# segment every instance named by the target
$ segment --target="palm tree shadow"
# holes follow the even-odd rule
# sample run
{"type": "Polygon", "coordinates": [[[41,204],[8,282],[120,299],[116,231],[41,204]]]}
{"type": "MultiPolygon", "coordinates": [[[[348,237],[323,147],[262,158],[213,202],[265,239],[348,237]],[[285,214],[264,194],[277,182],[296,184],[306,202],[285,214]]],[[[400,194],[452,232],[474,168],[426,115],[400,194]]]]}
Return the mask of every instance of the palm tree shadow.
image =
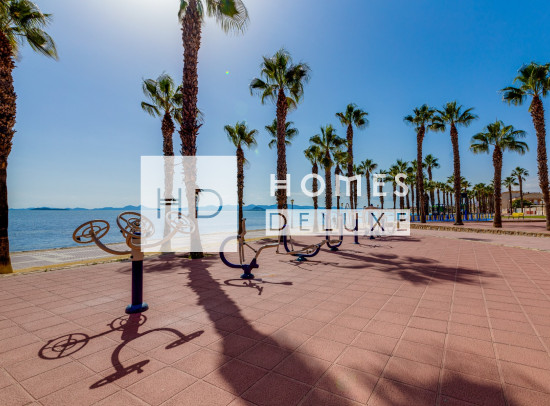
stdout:
{"type": "MultiPolygon", "coordinates": [[[[256,341],[259,343],[269,338],[270,344],[284,348],[274,337],[267,335],[256,329],[242,313],[240,308],[222,288],[223,285],[219,284],[212,276],[207,264],[202,266],[193,266],[188,273],[189,281],[188,286],[197,294],[197,304],[203,307],[207,313],[215,330],[220,333],[222,344],[222,353],[231,353],[231,346],[228,340],[231,334],[228,335],[223,320],[219,318],[217,312],[212,309],[209,305],[210,299],[215,298],[224,304],[224,311],[232,317],[238,320],[237,324],[241,325],[240,329],[247,329],[247,336],[254,336],[256,341]],[[203,289],[206,284],[210,288],[207,290],[203,289]]],[[[239,379],[235,377],[233,373],[222,368],[218,370],[222,375],[226,382],[234,388],[233,392],[242,395],[240,392],[244,392],[239,384],[239,379]]],[[[245,285],[241,284],[233,285],[234,278],[224,282],[224,286],[239,287],[246,287],[255,289],[254,283],[245,285]]],[[[296,367],[307,372],[312,367],[304,363],[296,367]]],[[[280,285],[288,286],[292,285],[292,282],[284,282],[280,285]]]]}
{"type": "Polygon", "coordinates": [[[444,265],[433,259],[408,256],[399,256],[395,254],[375,253],[364,255],[343,250],[337,253],[346,258],[359,263],[352,265],[338,265],[342,268],[363,269],[372,266],[373,271],[395,274],[401,278],[416,284],[425,283],[429,281],[438,282],[455,281],[462,284],[477,284],[479,276],[490,277],[496,277],[497,275],[493,273],[464,267],[449,267],[444,265]]]}

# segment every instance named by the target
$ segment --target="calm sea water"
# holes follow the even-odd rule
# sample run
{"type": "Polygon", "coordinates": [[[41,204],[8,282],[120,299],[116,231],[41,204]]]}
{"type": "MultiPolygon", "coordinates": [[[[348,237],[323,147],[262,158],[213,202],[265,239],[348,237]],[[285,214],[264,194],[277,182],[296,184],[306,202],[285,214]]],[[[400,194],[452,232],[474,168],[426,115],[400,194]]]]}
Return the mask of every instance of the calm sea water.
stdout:
{"type": "MultiPolygon", "coordinates": [[[[118,210],[85,210],[81,211],[61,210],[9,210],[9,227],[10,251],[14,252],[78,246],[72,239],[73,231],[81,224],[92,219],[100,219],[108,221],[111,226],[109,233],[101,240],[106,243],[122,242],[121,234],[116,226],[116,217],[122,212],[118,210]]],[[[249,230],[265,228],[265,212],[259,211],[244,211],[247,219],[247,229],[249,230]]]]}

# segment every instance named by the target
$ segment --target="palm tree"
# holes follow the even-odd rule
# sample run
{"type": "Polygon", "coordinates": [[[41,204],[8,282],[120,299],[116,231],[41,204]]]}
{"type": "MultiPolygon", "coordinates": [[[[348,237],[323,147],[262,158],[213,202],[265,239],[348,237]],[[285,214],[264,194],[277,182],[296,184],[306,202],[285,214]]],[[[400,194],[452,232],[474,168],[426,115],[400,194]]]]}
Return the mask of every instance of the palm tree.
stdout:
{"type": "Polygon", "coordinates": [[[371,205],[371,182],[370,184],[371,177],[374,171],[378,168],[378,164],[376,164],[373,160],[369,159],[365,159],[360,165],[364,172],[366,178],[367,198],[367,204],[369,208],[371,205]]]}
{"type": "MultiPolygon", "coordinates": [[[[162,117],[161,129],[163,137],[163,153],[164,157],[174,157],[173,136],[175,131],[175,127],[173,118],[179,122],[181,117],[181,87],[176,88],[174,80],[167,74],[163,73],[156,79],[147,79],[143,81],[142,88],[144,94],[148,101],[142,101],[141,106],[144,111],[154,117],[162,117]]],[[[173,179],[174,167],[172,158],[164,159],[164,184],[165,182],[164,196],[167,207],[166,212],[170,211],[171,204],[173,200],[173,179]]],[[[168,236],[171,227],[168,219],[165,219],[164,236],[168,236]]],[[[171,251],[169,240],[162,245],[162,252],[166,252],[171,251]]]]}
{"type": "MultiPolygon", "coordinates": [[[[343,173],[341,167],[347,165],[348,160],[348,156],[346,151],[342,151],[341,149],[338,149],[333,152],[333,158],[335,165],[335,170],[334,170],[336,186],[337,190],[340,191],[340,183],[337,177],[343,173]]],[[[340,197],[341,193],[338,193],[336,197],[337,201],[337,208],[340,208],[340,197]]],[[[350,187],[351,191],[353,189],[350,187]]],[[[351,200],[351,193],[350,198],[351,200]]]]}
{"type": "MultiPolygon", "coordinates": [[[[200,127],[199,112],[197,105],[198,91],[198,55],[201,44],[202,27],[205,17],[214,17],[216,21],[226,33],[230,32],[234,33],[243,32],[248,22],[248,11],[241,0],[181,0],[180,5],[179,17],[182,25],[182,39],[184,51],[182,93],[181,125],[180,129],[181,147],[181,155],[186,156],[196,156],[196,138],[200,127]]],[[[184,181],[186,185],[186,199],[192,215],[194,217],[197,196],[196,173],[195,160],[184,161],[184,181]]],[[[195,227],[192,236],[191,258],[203,258],[199,229],[195,227]]]]}
{"type": "Polygon", "coordinates": [[[432,128],[432,122],[435,114],[435,110],[425,104],[418,108],[413,109],[413,115],[404,116],[404,121],[409,124],[414,126],[417,132],[417,167],[416,176],[418,201],[420,218],[421,223],[426,223],[426,214],[424,209],[425,205],[424,194],[424,188],[422,147],[424,137],[427,130],[432,128]]]}
{"type": "Polygon", "coordinates": [[[522,214],[524,211],[523,188],[523,181],[525,181],[527,176],[529,176],[529,173],[527,169],[522,168],[518,166],[513,171],[511,175],[517,179],[519,185],[520,195],[520,201],[522,214]]]}
{"type": "MultiPolygon", "coordinates": [[[[292,126],[295,124],[291,121],[285,122],[285,145],[290,146],[294,138],[299,134],[299,130],[292,126]]],[[[265,126],[265,128],[270,136],[271,140],[269,141],[268,146],[271,149],[277,146],[277,121],[278,120],[274,119],[271,125],[265,126]]]]}
{"type": "Polygon", "coordinates": [[[512,206],[513,202],[512,195],[512,187],[518,185],[518,181],[517,183],[515,176],[507,176],[502,182],[503,186],[504,186],[508,189],[509,195],[509,205],[510,203],[509,209],[509,213],[513,212],[512,206]]]}
{"type": "Polygon", "coordinates": [[[313,145],[318,147],[322,155],[320,162],[321,166],[325,169],[325,181],[326,185],[325,194],[325,208],[329,211],[332,207],[332,194],[331,171],[333,164],[333,156],[334,152],[344,145],[345,145],[346,141],[338,136],[332,125],[328,125],[320,128],[321,130],[321,134],[317,134],[310,138],[310,143],[313,145]]]}
{"type": "Polygon", "coordinates": [[[531,64],[522,66],[519,70],[518,75],[513,81],[519,83],[519,87],[507,87],[502,89],[504,101],[510,104],[518,105],[522,105],[528,96],[532,98],[529,109],[536,132],[537,140],[537,158],[539,182],[545,206],[546,218],[546,228],[550,231],[550,197],[548,165],[544,111],[542,98],[546,96],[550,90],[550,80],[549,76],[550,68],[550,64],[540,65],[532,62],[531,64]]]}
{"type": "Polygon", "coordinates": [[[529,149],[526,143],[517,139],[526,137],[525,131],[517,130],[511,125],[506,126],[502,121],[498,120],[493,123],[488,125],[485,132],[480,132],[472,137],[471,146],[471,150],[475,153],[489,153],[490,147],[493,146],[494,184],[494,200],[495,206],[494,227],[498,228],[502,228],[501,211],[501,183],[503,151],[509,151],[516,152],[522,155],[529,149]]]}
{"type": "MultiPolygon", "coordinates": [[[[379,194],[380,194],[379,198],[381,207],[381,209],[384,209],[384,197],[382,194],[383,190],[383,186],[381,184],[379,187],[378,185],[379,190],[379,194]]],[[[378,172],[379,175],[388,175],[388,171],[381,169],[378,172]]]]}
{"type": "Polygon", "coordinates": [[[238,207],[239,235],[242,234],[243,207],[244,181],[244,166],[247,162],[243,151],[243,147],[250,148],[256,146],[257,143],[255,138],[258,133],[255,129],[251,130],[248,128],[246,122],[237,122],[234,126],[226,125],[224,129],[230,142],[236,147],[237,167],[237,181],[238,207]]]}
{"type": "MultiPolygon", "coordinates": [[[[361,189],[362,176],[366,175],[365,174],[365,171],[361,163],[357,165],[355,163],[353,166],[353,170],[354,174],[359,175],[360,175],[359,184],[359,189],[361,189]]],[[[357,206],[359,206],[358,202],[357,201],[357,206]]]]}
{"type": "MultiPolygon", "coordinates": [[[[368,118],[367,120],[368,113],[361,109],[355,104],[351,103],[346,106],[345,111],[336,113],[336,117],[339,118],[341,124],[347,128],[346,132],[347,144],[347,155],[348,159],[347,166],[347,176],[350,177],[355,175],[353,168],[354,159],[353,152],[353,138],[354,134],[353,129],[354,126],[360,130],[368,125],[368,118]]],[[[353,209],[357,207],[357,190],[356,181],[352,181],[351,186],[350,207],[353,209]]]]}
{"type": "Polygon", "coordinates": [[[474,185],[473,190],[477,200],[478,210],[479,208],[479,213],[484,213],[486,212],[485,205],[485,189],[486,185],[482,183],[477,183],[479,184],[474,185]]]}
{"type": "Polygon", "coordinates": [[[13,71],[15,67],[15,61],[19,54],[20,47],[26,42],[34,51],[57,60],[57,53],[54,41],[44,30],[51,20],[51,15],[42,13],[34,2],[27,0],[3,0],[0,4],[0,273],[13,273],[9,252],[8,221],[9,208],[8,203],[7,176],[8,159],[12,146],[12,140],[15,133],[14,127],[16,119],[16,95],[13,83],[13,71]]]}
{"type": "MultiPolygon", "coordinates": [[[[409,167],[409,163],[408,162],[401,159],[398,159],[395,164],[395,167],[397,171],[396,175],[400,174],[404,174],[406,175],[409,167]]],[[[400,196],[400,209],[404,209],[405,203],[405,196],[400,196]]],[[[406,183],[406,177],[403,181],[406,183]]],[[[408,197],[408,192],[407,195],[408,197]]]]}
{"type": "MultiPolygon", "coordinates": [[[[432,173],[432,169],[436,169],[440,167],[440,165],[438,159],[431,154],[428,154],[424,159],[424,166],[426,167],[429,181],[432,181],[433,179],[432,173]]],[[[430,197],[433,205],[434,199],[434,191],[430,191],[430,197]]]]}
{"type": "Polygon", "coordinates": [[[396,185],[395,178],[399,172],[398,168],[395,164],[389,167],[388,174],[390,176],[392,185],[392,189],[393,207],[394,211],[396,208],[396,193],[395,195],[396,189],[396,185]]]}
{"type": "Polygon", "coordinates": [[[249,20],[247,9],[241,0],[181,0],[179,15],[182,26],[182,37],[184,52],[184,59],[182,93],[182,125],[180,129],[180,134],[182,145],[181,155],[196,156],[196,139],[200,125],[198,118],[197,98],[198,94],[198,53],[201,45],[202,27],[205,17],[213,17],[225,33],[238,33],[244,31],[249,20]]]}
{"type": "Polygon", "coordinates": [[[455,225],[463,225],[460,206],[461,200],[461,186],[460,181],[461,177],[459,147],[457,126],[468,127],[478,117],[472,113],[473,108],[463,109],[463,106],[459,106],[456,101],[446,103],[441,110],[437,110],[437,114],[434,119],[434,130],[442,132],[446,130],[447,125],[449,125],[453,151],[454,175],[454,187],[456,211],[455,220],[455,225]]]}
{"type": "Polygon", "coordinates": [[[415,198],[414,196],[415,190],[414,186],[416,182],[416,176],[415,178],[416,169],[411,162],[411,164],[406,171],[407,175],[406,182],[409,185],[410,191],[407,195],[407,208],[412,210],[412,213],[414,213],[415,198]]]}
{"type": "Polygon", "coordinates": [[[161,129],[163,137],[163,156],[174,156],[173,139],[173,134],[175,131],[175,127],[173,118],[180,113],[182,97],[180,87],[176,88],[174,81],[168,74],[162,74],[156,80],[152,79],[148,79],[144,80],[142,86],[144,95],[150,100],[141,102],[142,109],[153,117],[162,117],[162,122],[161,129]]]}
{"type": "MultiPolygon", "coordinates": [[[[415,207],[416,209],[416,213],[419,217],[420,215],[420,199],[419,195],[418,188],[411,188],[413,211],[415,207]],[[416,205],[415,202],[415,196],[416,198],[416,205]]],[[[417,173],[418,167],[416,159],[411,161],[412,179],[414,182],[414,186],[417,186],[417,173]]]]}
{"type": "MultiPolygon", "coordinates": [[[[304,152],[306,157],[312,165],[312,174],[314,175],[318,175],[318,164],[322,158],[322,154],[319,146],[315,145],[310,145],[304,152]]],[[[312,180],[312,186],[313,202],[314,210],[318,210],[318,196],[316,195],[318,191],[318,181],[316,176],[314,176],[312,180]]]]}
{"type": "Polygon", "coordinates": [[[430,200],[428,205],[429,209],[429,210],[433,215],[433,208],[435,204],[435,203],[434,199],[430,196],[435,196],[434,192],[436,188],[436,182],[434,181],[427,180],[425,181],[425,185],[424,187],[427,193],[429,193],[429,200],[430,200]]]}
{"type": "MultiPolygon", "coordinates": [[[[262,104],[269,100],[273,101],[276,105],[277,139],[277,180],[285,180],[287,172],[286,153],[286,120],[288,111],[296,108],[303,96],[304,84],[308,82],[309,78],[310,69],[308,65],[304,63],[300,63],[294,64],[291,56],[286,50],[280,49],[273,57],[263,57],[261,68],[260,78],[254,78],[250,84],[250,90],[252,94],[256,92],[260,94],[262,104]]],[[[281,209],[287,204],[287,198],[286,189],[282,188],[276,191],[278,208],[281,209]]]]}

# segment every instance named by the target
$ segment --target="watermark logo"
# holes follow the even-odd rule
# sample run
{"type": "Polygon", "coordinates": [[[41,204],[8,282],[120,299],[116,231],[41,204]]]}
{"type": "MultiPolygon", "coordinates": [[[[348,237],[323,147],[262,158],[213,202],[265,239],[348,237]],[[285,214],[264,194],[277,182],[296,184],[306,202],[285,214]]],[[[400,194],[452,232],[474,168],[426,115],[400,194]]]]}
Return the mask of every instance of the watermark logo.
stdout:
{"type": "MultiPolygon", "coordinates": [[[[235,234],[238,227],[236,177],[237,179],[237,165],[235,156],[208,156],[186,157],[143,156],[141,160],[141,217],[148,219],[151,225],[148,234],[142,236],[143,252],[217,252],[225,239],[235,234]]],[[[237,247],[233,244],[224,244],[226,251],[235,251],[237,247]]]]}
{"type": "Polygon", "coordinates": [[[296,236],[328,236],[332,237],[347,236],[410,236],[410,210],[392,209],[329,210],[323,209],[316,210],[311,209],[286,209],[282,210],[267,210],[265,216],[265,224],[266,236],[274,237],[279,235],[296,236]]]}

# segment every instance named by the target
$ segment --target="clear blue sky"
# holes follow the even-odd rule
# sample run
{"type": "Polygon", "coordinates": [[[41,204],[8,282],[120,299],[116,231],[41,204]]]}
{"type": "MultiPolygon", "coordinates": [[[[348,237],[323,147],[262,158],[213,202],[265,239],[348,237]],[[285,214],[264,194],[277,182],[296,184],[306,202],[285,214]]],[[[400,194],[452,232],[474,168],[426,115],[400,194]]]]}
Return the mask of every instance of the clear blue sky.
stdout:
{"type": "MultiPolygon", "coordinates": [[[[370,127],[355,134],[355,159],[371,158],[387,169],[398,157],[409,161],[415,157],[415,133],[401,119],[424,102],[437,107],[452,99],[475,110],[480,119],[467,129],[460,130],[463,175],[472,183],[487,182],[492,178],[491,156],[475,156],[467,150],[471,136],[497,117],[527,132],[531,152],[524,156],[504,154],[504,177],[518,164],[531,172],[526,189],[536,191],[536,140],[527,107],[510,107],[502,102],[498,90],[510,84],[521,64],[533,61],[550,62],[550,32],[547,27],[550,4],[546,1],[530,1],[528,6],[516,1],[401,1],[343,0],[339,2],[312,0],[245,0],[251,19],[249,30],[242,36],[226,36],[212,19],[205,23],[199,59],[199,106],[207,116],[198,141],[199,155],[234,155],[234,149],[227,141],[222,126],[244,120],[261,131],[258,150],[247,153],[251,164],[246,173],[245,203],[269,204],[269,174],[275,171],[275,150],[269,150],[264,126],[274,119],[275,107],[249,95],[248,84],[258,73],[262,55],[270,55],[284,45],[296,59],[309,63],[313,72],[302,105],[289,115],[301,133],[288,152],[289,171],[300,178],[311,170],[301,153],[322,124],[333,123],[345,136],[334,115],[352,101],[369,112],[370,127]]],[[[37,2],[44,11],[55,15],[49,31],[56,41],[61,59],[57,62],[34,55],[25,47],[14,76],[18,100],[17,132],[8,168],[10,207],[93,207],[139,203],[139,156],[162,154],[160,122],[140,111],[142,78],[156,77],[164,71],[180,80],[182,69],[181,33],[177,18],[179,0],[43,0],[37,2]]],[[[428,133],[423,150],[438,157],[443,165],[434,173],[437,180],[445,180],[452,172],[451,142],[448,134],[428,133]]],[[[310,204],[310,198],[295,196],[297,203],[310,204]]],[[[295,179],[293,189],[299,189],[299,180],[295,179]]],[[[179,137],[174,142],[179,150],[179,137]]]]}

